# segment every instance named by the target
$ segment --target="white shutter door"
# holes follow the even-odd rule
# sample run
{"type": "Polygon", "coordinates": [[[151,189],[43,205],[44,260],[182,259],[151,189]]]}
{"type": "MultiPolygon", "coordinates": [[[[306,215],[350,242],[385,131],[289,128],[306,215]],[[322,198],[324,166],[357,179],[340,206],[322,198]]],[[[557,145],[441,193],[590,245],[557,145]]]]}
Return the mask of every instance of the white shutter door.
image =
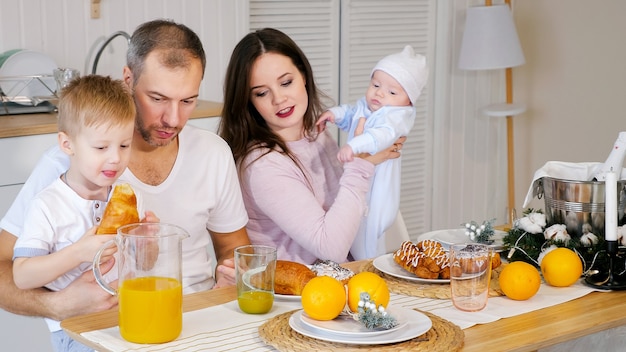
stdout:
{"type": "MultiPolygon", "coordinates": [[[[340,103],[352,103],[363,96],[368,85],[371,70],[378,60],[389,54],[401,51],[405,45],[412,45],[416,52],[426,56],[431,74],[428,81],[432,81],[434,50],[434,27],[435,1],[423,0],[390,0],[386,1],[366,0],[342,0],[340,92],[340,103]]],[[[417,114],[415,124],[404,146],[402,157],[401,210],[409,233],[412,239],[424,232],[430,230],[431,208],[432,146],[432,115],[429,108],[431,99],[428,84],[416,104],[417,114]]]]}
{"type": "MultiPolygon", "coordinates": [[[[412,45],[416,51],[426,56],[431,68],[431,83],[433,70],[435,14],[436,0],[327,0],[323,1],[297,0],[250,0],[250,30],[272,27],[282,30],[293,38],[303,50],[311,62],[318,86],[337,103],[353,103],[364,94],[368,84],[370,71],[379,59],[391,53],[399,51],[406,45],[412,45]]],[[[411,239],[430,229],[431,212],[432,144],[432,122],[430,90],[427,86],[416,105],[417,111],[416,123],[403,149],[402,164],[403,168],[401,210],[411,239]]]]}
{"type": "MultiPolygon", "coordinates": [[[[291,37],[305,53],[311,64],[318,88],[336,102],[339,95],[339,10],[339,0],[320,0],[316,1],[304,0],[250,0],[250,27],[252,31],[268,27],[279,29],[291,37]]],[[[330,105],[334,103],[324,101],[330,105]]]]}

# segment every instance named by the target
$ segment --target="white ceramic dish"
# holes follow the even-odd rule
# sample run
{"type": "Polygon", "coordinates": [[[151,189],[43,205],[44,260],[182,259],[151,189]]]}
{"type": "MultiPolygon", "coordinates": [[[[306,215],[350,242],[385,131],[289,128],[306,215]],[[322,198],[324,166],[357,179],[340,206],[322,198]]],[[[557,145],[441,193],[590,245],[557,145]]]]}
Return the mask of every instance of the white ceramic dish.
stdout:
{"type": "Polygon", "coordinates": [[[432,326],[431,320],[425,314],[410,309],[408,309],[402,313],[406,316],[407,323],[403,328],[384,334],[365,336],[364,335],[350,336],[336,334],[317,329],[304,324],[301,318],[302,310],[295,313],[290,317],[289,322],[290,327],[295,331],[306,336],[317,339],[331,342],[362,345],[395,343],[409,340],[419,336],[430,330],[432,326]]]}
{"type": "Polygon", "coordinates": [[[301,296],[299,295],[291,295],[275,294],[274,296],[275,300],[287,301],[300,302],[301,300],[301,296]]]}
{"type": "Polygon", "coordinates": [[[353,337],[372,336],[390,333],[403,328],[409,323],[406,317],[401,310],[389,307],[388,312],[397,319],[398,325],[390,329],[384,330],[372,330],[368,329],[361,323],[355,320],[351,317],[347,315],[342,315],[330,321],[321,321],[310,318],[306,313],[299,314],[300,318],[304,324],[310,327],[327,333],[331,333],[344,336],[353,337]]]}
{"type": "MultiPolygon", "coordinates": [[[[9,98],[14,97],[25,97],[29,98],[38,97],[51,97],[56,89],[56,82],[52,76],[53,70],[58,67],[53,59],[45,54],[30,50],[20,50],[7,57],[0,68],[0,77],[47,75],[41,79],[45,85],[37,79],[23,79],[13,78],[0,80],[0,88],[9,98]]],[[[21,100],[16,98],[15,103],[24,103],[22,98],[21,100]]]]}
{"type": "Polygon", "coordinates": [[[405,279],[411,281],[427,283],[448,283],[451,281],[448,279],[429,279],[421,278],[409,272],[404,269],[394,261],[393,257],[393,253],[389,253],[378,257],[374,259],[373,264],[374,267],[384,273],[395,277],[405,279]]]}
{"type": "MultiPolygon", "coordinates": [[[[469,243],[473,242],[465,233],[465,228],[459,228],[457,229],[451,229],[439,230],[428,232],[418,236],[417,241],[429,239],[440,241],[439,242],[443,245],[446,250],[448,250],[450,245],[454,243],[469,243]]],[[[493,242],[493,246],[497,249],[502,247],[503,243],[503,238],[507,233],[503,231],[498,230],[494,230],[494,234],[492,237],[493,242]]]]}

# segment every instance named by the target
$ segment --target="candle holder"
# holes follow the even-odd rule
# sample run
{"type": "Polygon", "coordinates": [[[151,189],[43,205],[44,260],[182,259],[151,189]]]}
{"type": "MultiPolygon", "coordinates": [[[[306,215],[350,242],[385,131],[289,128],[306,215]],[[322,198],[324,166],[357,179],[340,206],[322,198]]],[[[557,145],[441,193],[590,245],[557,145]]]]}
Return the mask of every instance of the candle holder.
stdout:
{"type": "Polygon", "coordinates": [[[585,281],[586,284],[595,288],[613,290],[622,290],[626,289],[626,268],[624,264],[626,260],[619,254],[617,241],[606,241],[607,245],[607,249],[606,253],[608,257],[608,261],[606,267],[600,267],[600,269],[596,269],[597,272],[591,275],[586,276],[585,281]]]}

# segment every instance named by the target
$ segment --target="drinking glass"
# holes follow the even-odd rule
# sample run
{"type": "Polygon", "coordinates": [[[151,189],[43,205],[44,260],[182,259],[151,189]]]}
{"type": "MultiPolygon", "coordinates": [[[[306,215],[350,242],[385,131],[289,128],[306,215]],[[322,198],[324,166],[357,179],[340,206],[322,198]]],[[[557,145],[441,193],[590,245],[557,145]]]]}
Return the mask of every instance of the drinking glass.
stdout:
{"type": "Polygon", "coordinates": [[[247,245],[236,248],[234,256],[235,264],[238,305],[243,312],[253,314],[263,314],[269,312],[273,306],[274,296],[274,281],[277,253],[274,247],[259,245],[247,245]]]}
{"type": "Polygon", "coordinates": [[[487,244],[465,243],[463,244],[453,244],[450,248],[450,277],[451,295],[454,306],[460,310],[472,312],[481,310],[486,306],[489,292],[491,273],[491,268],[492,248],[487,244]]]}
{"type": "Polygon", "coordinates": [[[53,70],[53,75],[57,85],[56,93],[58,97],[60,93],[63,88],[64,88],[74,79],[80,77],[80,71],[76,69],[70,68],[57,68],[53,70]]]}

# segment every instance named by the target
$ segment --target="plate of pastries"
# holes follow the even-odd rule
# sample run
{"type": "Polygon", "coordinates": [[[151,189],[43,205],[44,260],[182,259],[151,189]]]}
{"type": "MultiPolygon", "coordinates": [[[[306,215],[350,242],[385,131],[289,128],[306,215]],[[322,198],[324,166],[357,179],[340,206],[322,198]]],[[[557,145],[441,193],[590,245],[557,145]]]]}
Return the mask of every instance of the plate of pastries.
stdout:
{"type": "MultiPolygon", "coordinates": [[[[414,243],[410,241],[404,241],[397,251],[377,257],[373,262],[374,267],[384,273],[395,277],[411,281],[431,283],[449,283],[450,279],[450,269],[448,252],[440,242],[432,239],[426,239],[414,243]]],[[[492,268],[500,265],[500,256],[496,252],[492,258],[492,268]]]]}
{"type": "Polygon", "coordinates": [[[343,267],[334,261],[326,260],[318,260],[311,265],[306,265],[295,262],[283,260],[277,260],[276,264],[274,292],[277,299],[300,301],[302,290],[308,281],[314,277],[324,275],[333,277],[346,284],[355,273],[351,270],[343,267]]]}

